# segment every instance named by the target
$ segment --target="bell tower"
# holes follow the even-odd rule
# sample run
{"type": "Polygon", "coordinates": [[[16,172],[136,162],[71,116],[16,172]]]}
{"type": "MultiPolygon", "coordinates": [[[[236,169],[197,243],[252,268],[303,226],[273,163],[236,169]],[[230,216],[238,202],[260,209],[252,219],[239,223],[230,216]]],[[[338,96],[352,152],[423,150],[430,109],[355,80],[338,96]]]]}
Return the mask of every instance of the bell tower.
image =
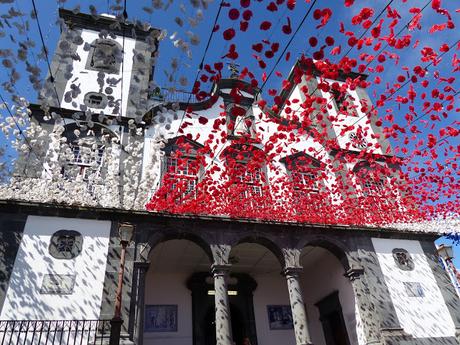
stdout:
{"type": "Polygon", "coordinates": [[[117,206],[125,204],[123,188],[139,178],[137,174],[142,163],[142,149],[144,141],[144,132],[135,124],[141,124],[149,103],[149,86],[152,80],[159,42],[160,30],[131,23],[124,19],[108,15],[92,15],[60,9],[61,34],[50,63],[50,72],[39,94],[37,104],[30,104],[32,150],[16,159],[16,172],[23,186],[30,182],[35,186],[44,186],[44,191],[38,191],[37,195],[53,190],[49,195],[57,195],[56,190],[67,190],[67,195],[78,195],[82,189],[86,192],[85,200],[93,200],[95,204],[117,206]]]}
{"type": "Polygon", "coordinates": [[[95,16],[62,9],[58,12],[62,21],[61,33],[56,50],[51,62],[51,72],[40,95],[40,103],[58,108],[116,116],[134,118],[143,116],[147,109],[148,87],[151,80],[156,56],[158,49],[158,38],[160,31],[150,27],[146,28],[131,24],[110,15],[95,16]]]}

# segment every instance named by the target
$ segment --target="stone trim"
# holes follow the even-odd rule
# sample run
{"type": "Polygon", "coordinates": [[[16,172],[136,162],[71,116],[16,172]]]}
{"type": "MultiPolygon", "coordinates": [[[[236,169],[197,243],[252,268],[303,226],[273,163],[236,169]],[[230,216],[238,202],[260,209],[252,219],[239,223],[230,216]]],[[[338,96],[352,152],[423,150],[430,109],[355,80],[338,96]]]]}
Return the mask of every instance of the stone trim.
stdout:
{"type": "Polygon", "coordinates": [[[350,269],[345,272],[344,276],[348,278],[351,281],[355,281],[353,280],[360,279],[364,274],[364,268],[360,266],[359,267],[353,266],[350,269]]]}
{"type": "Polygon", "coordinates": [[[137,223],[148,222],[162,225],[171,221],[179,221],[192,220],[222,227],[225,225],[234,225],[239,228],[252,226],[252,229],[260,224],[265,230],[268,226],[277,231],[296,230],[322,230],[322,236],[328,236],[335,231],[341,235],[362,234],[366,236],[371,235],[377,237],[388,237],[402,239],[412,239],[416,237],[420,240],[428,240],[433,242],[442,234],[434,232],[422,232],[398,230],[397,228],[384,228],[360,226],[334,225],[314,223],[305,223],[270,221],[264,221],[256,219],[234,218],[223,216],[206,215],[176,214],[138,210],[132,210],[98,207],[99,208],[82,206],[30,202],[17,200],[0,200],[0,211],[25,214],[30,215],[53,216],[107,220],[120,220],[137,223]]]}
{"type": "Polygon", "coordinates": [[[211,272],[213,276],[227,276],[229,273],[231,269],[231,265],[229,264],[214,264],[212,265],[211,266],[211,272]]]}
{"type": "Polygon", "coordinates": [[[93,16],[89,14],[81,13],[75,14],[73,11],[60,8],[59,11],[59,16],[64,20],[67,25],[71,27],[90,29],[98,31],[104,29],[112,33],[133,38],[135,37],[144,39],[152,33],[155,33],[158,37],[161,30],[151,27],[147,30],[144,30],[135,25],[128,22],[123,22],[117,18],[113,18],[102,16],[93,16]]]}

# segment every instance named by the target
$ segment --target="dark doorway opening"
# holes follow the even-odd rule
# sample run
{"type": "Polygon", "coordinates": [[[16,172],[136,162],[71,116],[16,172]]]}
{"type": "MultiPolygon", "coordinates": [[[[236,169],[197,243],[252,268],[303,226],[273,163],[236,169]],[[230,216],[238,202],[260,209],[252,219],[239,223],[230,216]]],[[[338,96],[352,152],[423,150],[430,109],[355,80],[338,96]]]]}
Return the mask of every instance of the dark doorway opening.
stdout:
{"type": "Polygon", "coordinates": [[[325,339],[327,345],[350,345],[350,343],[346,327],[338,294],[338,290],[315,304],[320,313],[320,321],[321,321],[325,339]]]}
{"type": "MultiPolygon", "coordinates": [[[[192,312],[193,334],[193,345],[216,345],[215,314],[215,297],[207,293],[213,290],[213,281],[209,273],[195,273],[189,279],[187,283],[188,288],[192,291],[192,312]]],[[[237,345],[242,344],[244,338],[248,337],[253,345],[257,345],[257,341],[253,302],[253,292],[258,284],[247,274],[231,274],[228,286],[228,290],[237,293],[229,296],[232,331],[233,339],[237,345]]]]}
{"type": "MultiPolygon", "coordinates": [[[[239,345],[243,343],[243,338],[247,336],[246,326],[244,323],[244,317],[242,313],[237,306],[230,302],[231,318],[233,339],[235,343],[239,345]]],[[[215,311],[214,307],[210,307],[207,312],[204,321],[203,327],[205,335],[205,345],[216,345],[215,317],[215,311]]]]}

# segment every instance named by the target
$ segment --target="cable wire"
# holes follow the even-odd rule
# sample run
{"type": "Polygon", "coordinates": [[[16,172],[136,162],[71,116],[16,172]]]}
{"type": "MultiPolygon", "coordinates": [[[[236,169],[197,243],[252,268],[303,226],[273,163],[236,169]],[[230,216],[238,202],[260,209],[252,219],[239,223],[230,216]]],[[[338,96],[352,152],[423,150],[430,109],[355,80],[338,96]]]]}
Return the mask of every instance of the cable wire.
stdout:
{"type": "Polygon", "coordinates": [[[203,64],[210,45],[213,36],[215,31],[214,29],[215,29],[217,23],[223,6],[224,0],[221,0],[217,13],[215,17],[213,25],[210,34],[208,38],[207,43],[200,62],[194,81],[192,85],[192,92],[190,93],[184,110],[178,128],[174,137],[176,137],[178,133],[181,128],[188,107],[191,101],[193,92],[193,89],[203,68],[203,64]]]}

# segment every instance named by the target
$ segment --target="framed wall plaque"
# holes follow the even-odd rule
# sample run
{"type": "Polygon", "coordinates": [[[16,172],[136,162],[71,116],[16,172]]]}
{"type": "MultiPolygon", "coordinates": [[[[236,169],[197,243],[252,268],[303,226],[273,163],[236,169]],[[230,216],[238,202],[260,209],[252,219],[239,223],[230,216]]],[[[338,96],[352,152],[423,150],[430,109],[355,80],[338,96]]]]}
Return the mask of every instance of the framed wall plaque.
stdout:
{"type": "Polygon", "coordinates": [[[267,305],[267,309],[269,325],[270,330],[282,330],[293,329],[292,311],[290,305],[267,305]]]}
{"type": "Polygon", "coordinates": [[[178,305],[145,305],[144,332],[177,332],[178,328],[178,305]]]}
{"type": "Polygon", "coordinates": [[[48,274],[45,274],[42,283],[40,291],[41,294],[54,294],[61,295],[72,294],[75,284],[75,275],[48,274]]]}

